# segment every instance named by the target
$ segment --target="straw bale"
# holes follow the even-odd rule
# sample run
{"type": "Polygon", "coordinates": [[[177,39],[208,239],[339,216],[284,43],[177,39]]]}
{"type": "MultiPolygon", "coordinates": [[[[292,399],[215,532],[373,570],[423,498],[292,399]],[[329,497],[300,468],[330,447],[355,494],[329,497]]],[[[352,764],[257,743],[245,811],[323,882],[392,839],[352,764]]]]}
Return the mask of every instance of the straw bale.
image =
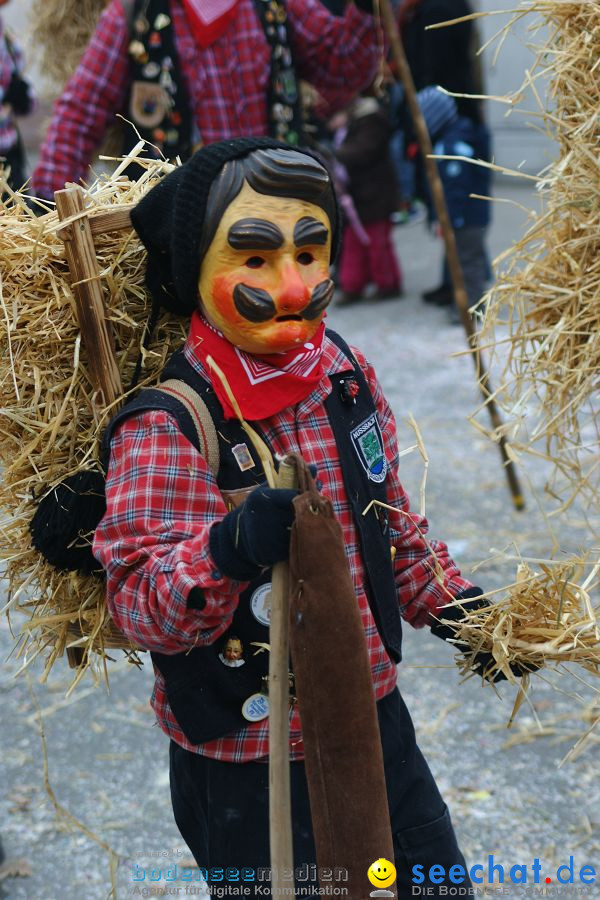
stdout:
{"type": "Polygon", "coordinates": [[[31,30],[31,43],[35,48],[39,66],[45,77],[52,83],[55,90],[59,92],[75,69],[92,34],[98,19],[103,9],[108,3],[103,0],[33,0],[31,9],[30,20],[33,24],[31,30]]]}
{"type": "MultiPolygon", "coordinates": [[[[69,474],[92,467],[104,426],[115,408],[104,409],[90,382],[86,350],[81,342],[63,242],[57,233],[60,224],[54,211],[37,220],[24,205],[0,205],[0,358],[6,362],[0,370],[0,463],[5,471],[0,490],[0,554],[9,584],[9,609],[22,609],[28,614],[26,645],[29,651],[50,647],[52,662],[72,642],[103,655],[107,647],[128,647],[109,621],[104,601],[104,582],[100,578],[56,571],[30,545],[29,526],[37,500],[69,474]]],[[[113,330],[117,363],[123,385],[130,384],[151,307],[144,286],[145,253],[137,236],[130,228],[98,235],[96,245],[109,320],[113,330]]],[[[172,165],[150,161],[139,183],[121,177],[98,182],[85,193],[91,211],[131,207],[172,165]]],[[[169,354],[185,340],[185,321],[163,313],[144,359],[142,384],[155,382],[169,354]]]]}
{"type": "MultiPolygon", "coordinates": [[[[557,158],[540,176],[537,184],[543,209],[525,235],[496,262],[502,264],[502,273],[479,307],[482,318],[481,343],[491,347],[492,365],[500,369],[502,386],[495,398],[508,417],[503,431],[510,436],[512,451],[540,454],[553,462],[549,490],[566,507],[578,496],[592,506],[600,501],[600,435],[597,397],[600,378],[600,127],[600,0],[534,0],[521,5],[523,9],[541,14],[533,29],[545,26],[549,35],[524,83],[539,93],[536,79],[550,74],[549,95],[541,112],[546,130],[558,144],[557,158]]],[[[521,88],[512,99],[516,107],[521,101],[521,88]]]]}
{"type": "MultiPolygon", "coordinates": [[[[28,36],[32,55],[37,59],[40,70],[44,73],[44,90],[47,98],[53,100],[62,93],[67,82],[77,67],[92,35],[103,10],[110,0],[33,0],[29,20],[31,24],[28,36]]],[[[133,126],[129,130],[122,121],[115,118],[110,123],[97,151],[101,154],[112,156],[123,152],[123,147],[133,144],[135,137],[133,126]]]]}

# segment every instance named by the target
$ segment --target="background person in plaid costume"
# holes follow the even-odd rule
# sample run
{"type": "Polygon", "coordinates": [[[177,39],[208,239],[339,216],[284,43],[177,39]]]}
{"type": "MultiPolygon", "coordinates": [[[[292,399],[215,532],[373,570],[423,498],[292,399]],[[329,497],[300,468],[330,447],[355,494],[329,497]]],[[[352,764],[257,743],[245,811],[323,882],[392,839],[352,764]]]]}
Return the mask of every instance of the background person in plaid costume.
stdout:
{"type": "MultiPolygon", "coordinates": [[[[268,718],[245,700],[257,696],[269,660],[253,646],[268,643],[268,614],[264,614],[273,564],[288,557],[294,491],[267,488],[257,455],[241,429],[225,391],[206,361],[209,354],[224,370],[244,416],[262,436],[276,458],[295,451],[314,467],[343,529],[347,558],[367,641],[382,740],[400,896],[409,896],[412,864],[464,865],[447,809],[415,741],[411,719],[396,686],[401,640],[400,616],[416,628],[428,626],[443,639],[454,636],[454,627],[437,622],[435,613],[452,598],[463,598],[465,607],[481,604],[480,590],[462,578],[444,543],[426,539],[427,520],[409,510],[409,500],[399,481],[396,424],[373,369],[360,351],[350,349],[322,322],[334,291],[328,269],[339,242],[338,208],[328,173],[314,156],[268,139],[239,139],[205,147],[151,190],[132,212],[133,223],[148,251],[147,282],[156,303],[192,317],[188,339],[166,368],[164,377],[183,379],[206,399],[220,438],[221,462],[217,479],[167,411],[150,408],[121,411],[109,429],[111,451],[106,484],[107,510],[95,533],[94,553],[107,572],[108,607],[117,626],[136,644],[151,651],[156,675],[152,703],[159,724],[170,739],[171,791],[176,823],[201,868],[269,865],[268,808],[268,718]],[[397,512],[375,523],[380,540],[377,552],[361,545],[361,518],[350,502],[357,491],[382,491],[397,512]],[[224,650],[235,638],[236,667],[223,664],[224,650]],[[223,496],[234,488],[239,497],[233,509],[223,496]],[[345,422],[358,420],[359,426],[344,434],[345,422]]],[[[299,709],[290,705],[290,762],[295,864],[315,864],[299,709]]],[[[476,661],[481,672],[488,658],[476,661]]]]}
{"type": "MultiPolygon", "coordinates": [[[[300,101],[296,78],[302,78],[314,85],[326,102],[341,108],[375,76],[380,54],[370,0],[350,1],[342,18],[334,16],[317,0],[136,0],[112,0],[104,11],[78,67],[57,102],[32,180],[34,195],[48,199],[67,182],[87,178],[90,163],[107,130],[119,112],[154,146],[168,158],[186,158],[195,146],[238,136],[272,135],[293,143],[298,141],[298,127],[291,129],[289,119],[299,113],[300,101]],[[273,65],[284,67],[273,78],[273,65]]],[[[132,128],[127,127],[130,147],[138,140],[132,128]]]]}

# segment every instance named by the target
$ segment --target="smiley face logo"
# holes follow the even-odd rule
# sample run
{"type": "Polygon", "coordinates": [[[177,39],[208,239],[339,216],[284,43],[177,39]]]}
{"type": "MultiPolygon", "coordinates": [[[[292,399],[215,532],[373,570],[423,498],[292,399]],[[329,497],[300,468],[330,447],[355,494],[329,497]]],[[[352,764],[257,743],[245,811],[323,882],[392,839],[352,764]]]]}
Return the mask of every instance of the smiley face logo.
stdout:
{"type": "Polygon", "coordinates": [[[394,865],[389,861],[383,858],[379,858],[369,867],[367,875],[369,880],[372,885],[378,888],[385,888],[392,884],[396,879],[396,870],[394,865]]]}

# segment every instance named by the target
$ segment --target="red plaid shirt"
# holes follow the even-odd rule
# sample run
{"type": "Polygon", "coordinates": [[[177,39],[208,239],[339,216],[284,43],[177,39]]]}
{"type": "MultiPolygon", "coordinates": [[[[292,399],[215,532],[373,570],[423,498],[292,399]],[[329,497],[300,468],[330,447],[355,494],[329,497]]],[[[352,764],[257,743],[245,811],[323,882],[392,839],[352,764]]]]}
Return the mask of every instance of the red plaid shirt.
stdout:
{"type": "MultiPolygon", "coordinates": [[[[95,534],[94,551],[108,574],[108,607],[117,626],[138,646],[170,655],[216,641],[229,627],[241,592],[247,585],[222,576],[211,557],[208,539],[210,527],[226,514],[226,507],[205,461],[181,433],[170,414],[158,410],[131,417],[118,428],[113,439],[106,487],[107,511],[95,534]],[[192,587],[202,588],[205,604],[202,610],[187,609],[187,598],[192,587]]],[[[332,384],[325,376],[316,389],[300,403],[258,423],[275,455],[297,452],[317,467],[323,493],[330,498],[343,529],[348,560],[368,645],[375,696],[381,700],[396,684],[396,667],[384,649],[371,613],[364,587],[366,577],[356,528],[343,483],[337,448],[324,404],[332,384]]],[[[394,564],[401,615],[416,628],[428,624],[429,614],[449,600],[444,587],[454,596],[471,585],[461,576],[444,543],[430,541],[445,586],[435,577],[431,553],[423,539],[428,527],[426,520],[415,514],[390,513],[391,542],[396,549],[394,564]]],[[[268,720],[251,723],[237,732],[195,747],[185,739],[167,703],[162,675],[157,670],[152,702],[160,726],[172,739],[185,748],[223,761],[242,762],[268,757],[268,720]]],[[[395,421],[371,366],[355,351],[372,391],[378,413],[389,469],[386,485],[390,504],[403,513],[409,512],[409,500],[397,477],[398,458],[395,421]]],[[[335,373],[352,368],[346,358],[327,337],[324,341],[324,373],[335,373]]],[[[304,758],[299,712],[294,706],[290,716],[290,759],[304,758]]],[[[189,362],[207,378],[188,341],[185,352],[189,362]]]]}
{"type": "MultiPolygon", "coordinates": [[[[181,3],[172,0],[171,8],[176,44],[197,130],[196,138],[204,144],[239,136],[262,136],[268,132],[267,97],[270,67],[270,52],[252,0],[239,0],[234,21],[220,38],[208,48],[201,49],[193,39],[181,3]]],[[[113,0],[101,16],[96,30],[78,67],[55,106],[53,115],[32,180],[33,193],[49,198],[68,181],[76,181],[86,176],[87,166],[118,111],[127,118],[126,107],[130,83],[128,48],[130,37],[120,0],[113,0]]],[[[298,76],[314,84],[325,100],[339,106],[347,104],[354,94],[373,79],[378,65],[378,49],[373,17],[360,12],[350,3],[344,17],[333,17],[318,0],[287,0],[291,39],[298,76]]]]}

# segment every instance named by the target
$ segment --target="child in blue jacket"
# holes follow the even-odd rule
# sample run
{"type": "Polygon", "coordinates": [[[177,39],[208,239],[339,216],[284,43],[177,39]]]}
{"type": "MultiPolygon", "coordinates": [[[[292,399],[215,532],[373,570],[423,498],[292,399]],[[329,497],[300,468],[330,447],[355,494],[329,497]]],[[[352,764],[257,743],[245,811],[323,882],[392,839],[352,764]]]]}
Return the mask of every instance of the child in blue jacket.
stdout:
{"type": "MultiPolygon", "coordinates": [[[[419,104],[425,120],[436,156],[462,157],[459,159],[438,159],[437,163],[450,218],[454,229],[458,253],[470,307],[478,302],[483,294],[490,275],[490,268],[485,240],[490,218],[490,202],[476,198],[471,195],[490,196],[491,184],[490,168],[473,163],[468,160],[489,161],[491,153],[490,133],[486,126],[458,113],[455,100],[435,85],[421,90],[418,94],[419,104]]],[[[448,286],[451,322],[459,323],[458,312],[454,304],[449,276],[445,264],[444,281],[448,286]]]]}

